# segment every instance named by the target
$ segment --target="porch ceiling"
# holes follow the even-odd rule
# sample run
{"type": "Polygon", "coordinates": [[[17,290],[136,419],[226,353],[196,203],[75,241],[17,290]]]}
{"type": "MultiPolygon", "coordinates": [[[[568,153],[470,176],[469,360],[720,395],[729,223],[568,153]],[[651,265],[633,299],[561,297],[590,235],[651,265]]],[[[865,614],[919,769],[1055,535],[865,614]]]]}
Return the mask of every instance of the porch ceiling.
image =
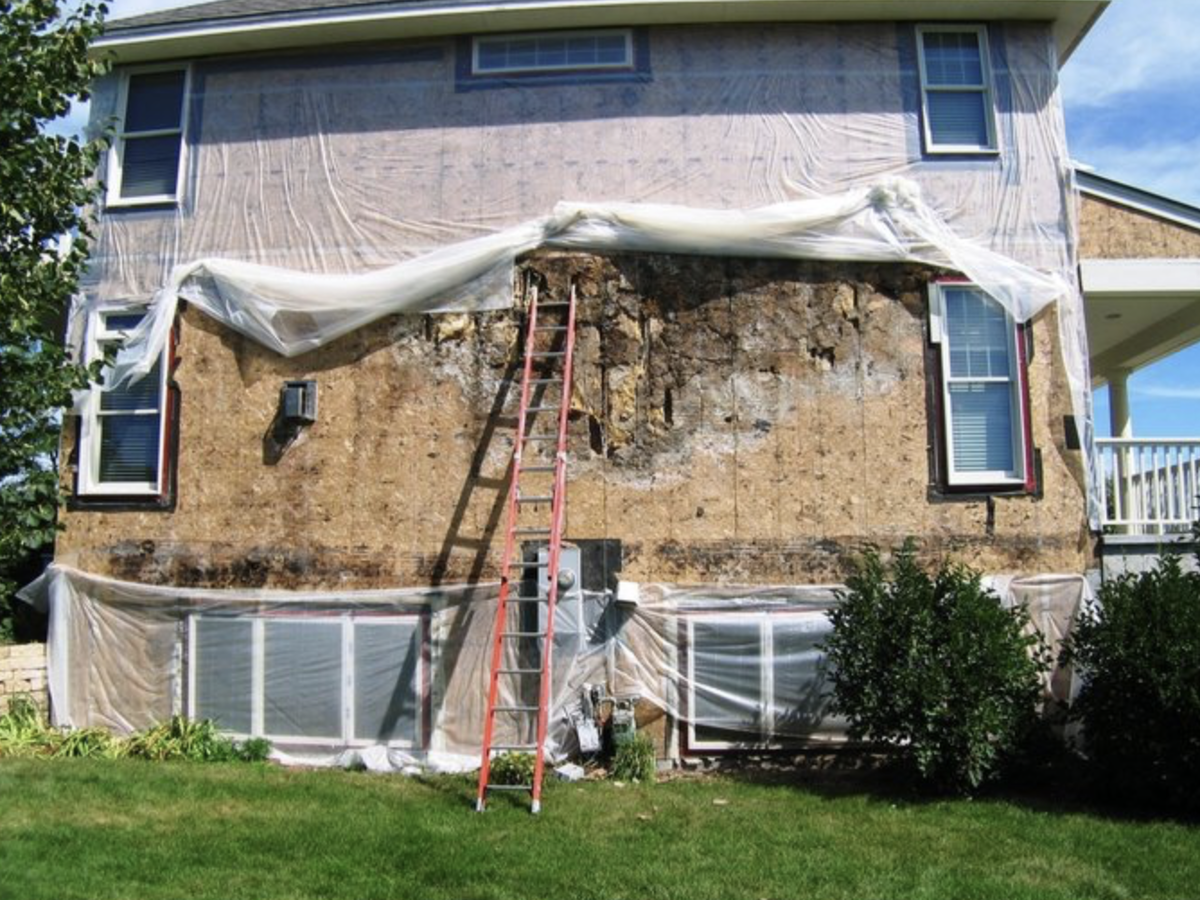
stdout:
{"type": "Polygon", "coordinates": [[[1104,260],[1082,262],[1082,269],[1088,339],[1093,383],[1097,386],[1106,382],[1114,371],[1132,371],[1150,364],[1200,340],[1200,260],[1104,260]]]}

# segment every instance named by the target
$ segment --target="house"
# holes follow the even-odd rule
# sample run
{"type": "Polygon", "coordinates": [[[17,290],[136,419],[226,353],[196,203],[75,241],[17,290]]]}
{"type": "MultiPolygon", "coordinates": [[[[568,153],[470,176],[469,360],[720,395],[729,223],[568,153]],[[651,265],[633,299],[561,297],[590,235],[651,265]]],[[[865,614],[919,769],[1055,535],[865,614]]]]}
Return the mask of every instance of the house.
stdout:
{"type": "Polygon", "coordinates": [[[468,765],[478,754],[501,555],[523,318],[531,297],[577,298],[563,597],[556,618],[553,742],[565,751],[592,702],[629,703],[665,757],[837,737],[822,688],[820,638],[848,561],[869,542],[888,547],[911,535],[927,559],[957,558],[988,574],[1008,602],[1032,602],[1039,623],[1059,637],[1086,593],[1103,505],[1092,464],[1086,309],[1077,282],[1080,219],[1057,89],[1057,70],[1107,4],[1104,0],[756,0],[752,2],[390,2],[222,0],[113,22],[98,46],[117,66],[94,90],[93,122],[117,121],[95,255],[71,333],[88,358],[124,343],[116,380],[84,397],[65,435],[63,478],[73,492],[49,577],[53,702],[59,722],[136,728],[175,712],[214,717],[235,734],[267,734],[286,752],[317,760],[355,747],[379,764],[468,765]]]}

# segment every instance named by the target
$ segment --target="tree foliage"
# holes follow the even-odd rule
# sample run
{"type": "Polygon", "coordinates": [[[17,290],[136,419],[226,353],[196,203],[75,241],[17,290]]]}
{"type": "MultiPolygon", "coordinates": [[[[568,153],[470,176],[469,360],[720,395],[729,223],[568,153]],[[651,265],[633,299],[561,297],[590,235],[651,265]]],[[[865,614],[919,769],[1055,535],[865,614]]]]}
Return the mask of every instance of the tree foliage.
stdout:
{"type": "Polygon", "coordinates": [[[979,575],[961,566],[945,566],[932,577],[918,565],[912,545],[906,542],[889,569],[874,550],[868,551],[831,616],[833,631],[825,643],[834,691],[834,709],[849,719],[851,736],[888,746],[913,765],[922,781],[933,787],[969,793],[997,774],[1005,757],[1017,752],[1036,721],[1042,674],[1048,662],[1043,640],[1032,636],[1025,609],[1004,609],[996,596],[982,587],[979,575]]]}
{"type": "Polygon", "coordinates": [[[95,1],[61,6],[58,0],[25,0],[0,3],[0,188],[0,639],[11,628],[10,605],[18,567],[53,539],[59,496],[56,462],[61,411],[70,404],[72,391],[87,384],[88,373],[70,359],[62,341],[63,316],[78,285],[88,253],[89,224],[87,211],[99,187],[93,178],[102,144],[47,133],[46,126],[67,114],[73,99],[87,99],[90,84],[104,67],[87,56],[88,43],[100,33],[106,5],[95,1]]]}

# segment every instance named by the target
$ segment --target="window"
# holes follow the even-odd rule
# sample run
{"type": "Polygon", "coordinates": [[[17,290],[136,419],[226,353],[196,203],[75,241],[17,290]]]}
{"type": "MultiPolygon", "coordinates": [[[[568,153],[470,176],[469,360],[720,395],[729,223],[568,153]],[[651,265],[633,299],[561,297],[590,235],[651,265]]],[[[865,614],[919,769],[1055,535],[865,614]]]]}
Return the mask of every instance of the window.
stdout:
{"type": "Polygon", "coordinates": [[[188,712],[192,718],[211,718],[224,730],[239,736],[264,736],[281,743],[344,746],[379,744],[408,748],[424,746],[427,629],[422,614],[381,614],[317,613],[252,616],[193,615],[189,622],[188,661],[188,712]]]}
{"type": "Polygon", "coordinates": [[[753,747],[776,746],[809,738],[819,726],[824,733],[838,728],[838,723],[827,712],[830,695],[824,676],[824,656],[817,646],[830,630],[825,613],[808,611],[694,615],[687,618],[688,685],[687,752],[753,747]]]}
{"type": "Polygon", "coordinates": [[[997,149],[996,132],[986,29],[982,27],[944,26],[923,26],[918,28],[919,63],[922,92],[925,149],[930,153],[956,153],[991,152],[997,149]]]}
{"type": "Polygon", "coordinates": [[[631,29],[598,31],[557,32],[474,38],[472,46],[472,75],[501,75],[522,73],[631,69],[634,63],[634,49],[631,29]]]}
{"type": "MultiPolygon", "coordinates": [[[[97,385],[92,389],[81,418],[78,493],[82,495],[161,496],[166,493],[164,473],[167,450],[168,393],[167,382],[171,350],[169,346],[148,374],[135,383],[126,383],[110,391],[97,385]]],[[[98,310],[89,322],[86,358],[90,362],[115,351],[125,338],[145,317],[145,308],[126,308],[98,310]]]]}
{"type": "Polygon", "coordinates": [[[1024,363],[1025,357],[1023,333],[1003,307],[977,287],[963,283],[942,282],[931,285],[931,342],[939,348],[940,396],[944,435],[945,479],[948,486],[1001,487],[1032,489],[1024,363]]]}
{"type": "Polygon", "coordinates": [[[120,100],[121,116],[115,142],[110,157],[108,205],[112,206],[174,202],[177,197],[182,158],[186,101],[188,85],[188,71],[184,68],[134,70],[124,74],[121,81],[120,100]]]}

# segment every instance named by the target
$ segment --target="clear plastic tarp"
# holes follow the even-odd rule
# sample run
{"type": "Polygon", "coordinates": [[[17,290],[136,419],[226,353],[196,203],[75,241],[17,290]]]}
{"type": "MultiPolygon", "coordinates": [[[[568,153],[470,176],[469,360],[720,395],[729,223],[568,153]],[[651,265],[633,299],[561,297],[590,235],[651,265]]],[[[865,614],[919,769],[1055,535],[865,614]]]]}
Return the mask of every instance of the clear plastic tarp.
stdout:
{"type": "MultiPolygon", "coordinates": [[[[49,612],[50,695],[55,723],[67,727],[102,726],[124,734],[179,713],[213,719],[234,736],[268,736],[283,762],[462,771],[478,765],[498,586],[319,593],[184,589],[121,582],[54,565],[21,596],[49,612]]],[[[843,738],[846,724],[832,714],[822,641],[829,632],[828,610],[837,603],[836,587],[730,587],[642,584],[632,602],[605,592],[567,590],[556,613],[548,752],[553,759],[578,753],[577,726],[594,715],[595,698],[636,703],[639,725],[654,734],[665,757],[813,744],[843,738]]],[[[989,582],[1005,605],[1024,605],[1056,651],[1090,592],[1079,576],[997,577],[989,582]]],[[[545,648],[540,638],[510,643],[507,667],[538,668],[545,648]]],[[[499,716],[498,742],[530,742],[531,720],[499,716]]],[[[1057,669],[1047,678],[1046,699],[1063,702],[1072,695],[1071,674],[1057,669]]],[[[508,683],[500,701],[509,705],[536,702],[533,684],[508,683]]],[[[541,623],[521,621],[535,607],[514,603],[512,626],[535,631],[541,623]]]]}

